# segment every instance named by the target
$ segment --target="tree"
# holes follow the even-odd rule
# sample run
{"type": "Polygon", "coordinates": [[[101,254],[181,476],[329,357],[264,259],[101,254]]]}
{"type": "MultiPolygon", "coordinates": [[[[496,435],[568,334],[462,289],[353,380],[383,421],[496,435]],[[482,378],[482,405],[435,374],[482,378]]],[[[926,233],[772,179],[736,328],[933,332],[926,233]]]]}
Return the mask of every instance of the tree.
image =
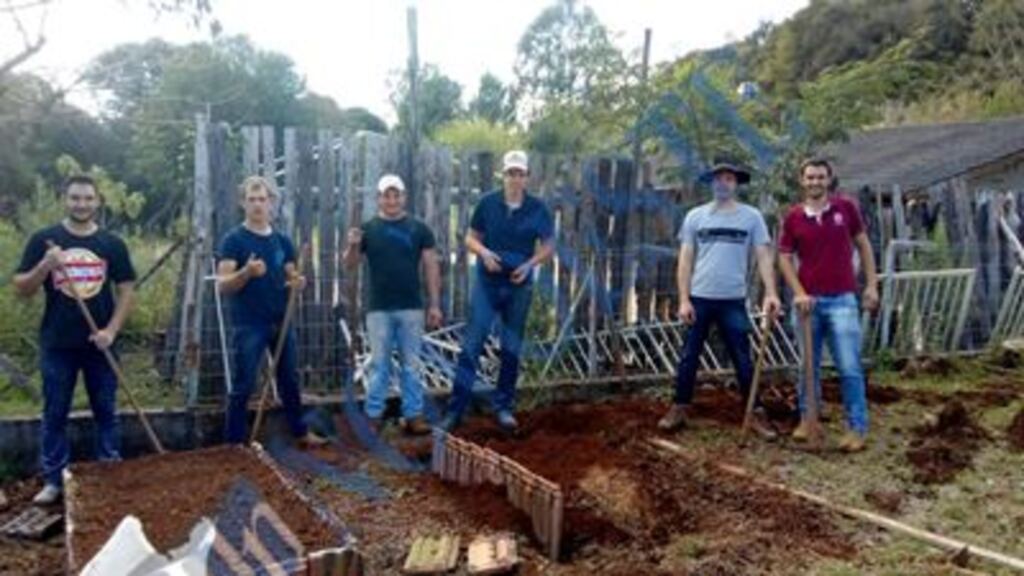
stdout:
{"type": "Polygon", "coordinates": [[[493,124],[512,124],[515,120],[515,96],[510,87],[504,85],[499,78],[488,72],[481,77],[477,95],[470,103],[468,109],[469,113],[477,118],[485,120],[493,124]]]}
{"type": "Polygon", "coordinates": [[[280,126],[305,124],[300,100],[305,94],[304,82],[287,56],[259,49],[243,36],[219,38],[213,42],[175,46],[156,41],[117,47],[98,58],[86,76],[90,85],[108,96],[104,111],[113,130],[123,141],[124,158],[116,173],[132,187],[146,193],[145,217],[158,216],[160,224],[168,224],[183,206],[192,179],[193,129],[196,114],[208,114],[213,121],[227,122],[235,126],[246,124],[265,124],[280,126]]]}
{"type": "Polygon", "coordinates": [[[625,59],[612,42],[611,35],[590,7],[579,8],[577,0],[558,0],[555,4],[544,10],[530,25],[518,43],[518,52],[515,68],[518,92],[544,104],[609,104],[615,91],[623,83],[623,73],[627,68],[625,59]]]}
{"type": "MultiPolygon", "coordinates": [[[[422,67],[418,76],[419,82],[417,113],[418,122],[423,136],[432,137],[437,128],[461,116],[463,112],[461,100],[462,87],[455,81],[441,72],[436,65],[427,64],[422,67]]],[[[401,79],[392,91],[391,100],[398,117],[398,130],[407,133],[411,128],[409,93],[409,83],[407,75],[402,75],[401,79]]]]}
{"type": "Polygon", "coordinates": [[[47,183],[55,183],[59,177],[55,169],[54,159],[62,154],[71,154],[90,164],[103,164],[114,161],[119,151],[111,131],[85,112],[64,102],[59,92],[44,80],[30,74],[10,74],[0,86],[0,163],[0,216],[8,216],[14,212],[18,200],[31,195],[37,178],[41,176],[47,183]]]}
{"type": "Polygon", "coordinates": [[[521,134],[505,125],[493,123],[482,118],[456,120],[440,127],[435,134],[435,140],[456,150],[463,151],[489,151],[497,154],[501,154],[511,149],[521,148],[523,144],[523,138],[521,134]]]}
{"type": "Polygon", "coordinates": [[[1004,79],[1015,78],[1020,79],[1024,73],[1024,6],[1018,0],[988,0],[983,2],[976,16],[975,26],[970,38],[970,45],[973,50],[984,57],[988,68],[1004,79]]]}
{"type": "MultiPolygon", "coordinates": [[[[45,47],[45,31],[40,27],[34,38],[28,33],[22,21],[21,15],[32,10],[49,9],[51,4],[55,4],[54,0],[36,0],[17,4],[9,3],[3,10],[13,21],[21,36],[23,47],[16,53],[0,61],[0,79],[23,64],[45,47]]],[[[205,22],[209,22],[211,34],[216,35],[220,32],[220,24],[212,16],[212,0],[146,0],[147,7],[157,15],[168,13],[182,14],[191,19],[193,26],[198,27],[205,22]]],[[[46,21],[45,14],[41,21],[46,21]]]]}

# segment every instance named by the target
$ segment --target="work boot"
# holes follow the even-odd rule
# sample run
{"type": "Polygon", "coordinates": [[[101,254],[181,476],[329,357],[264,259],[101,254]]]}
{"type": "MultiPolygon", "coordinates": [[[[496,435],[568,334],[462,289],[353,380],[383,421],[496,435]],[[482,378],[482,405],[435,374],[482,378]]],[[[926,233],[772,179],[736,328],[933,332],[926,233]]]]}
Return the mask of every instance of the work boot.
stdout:
{"type": "Polygon", "coordinates": [[[793,431],[791,435],[792,439],[799,442],[803,442],[808,440],[810,436],[810,430],[809,426],[805,422],[805,420],[801,419],[800,423],[793,431]]]}
{"type": "Polygon", "coordinates": [[[516,432],[519,427],[519,423],[513,414],[509,411],[502,410],[497,413],[496,420],[499,427],[506,432],[516,432]]]}
{"type": "Polygon", "coordinates": [[[757,434],[762,440],[771,441],[777,439],[778,434],[768,421],[766,414],[763,408],[757,408],[752,413],[749,425],[751,430],[757,434]]]}
{"type": "Polygon", "coordinates": [[[413,418],[406,420],[404,424],[404,429],[406,434],[414,436],[422,436],[430,434],[432,429],[431,427],[421,415],[413,418]]]}
{"type": "Polygon", "coordinates": [[[660,430],[668,432],[683,428],[687,426],[687,419],[684,405],[674,404],[670,409],[659,421],[657,425],[660,430]]]}
{"type": "Polygon", "coordinates": [[[311,431],[307,431],[305,435],[298,440],[301,447],[306,448],[314,448],[326,445],[328,440],[311,431]]]}
{"type": "Polygon", "coordinates": [[[50,506],[59,502],[62,498],[62,487],[48,483],[33,497],[33,503],[42,506],[50,506]]]}
{"type": "Polygon", "coordinates": [[[847,431],[841,439],[839,443],[839,449],[844,452],[849,453],[856,453],[864,450],[866,446],[866,437],[853,431],[847,431]]]}

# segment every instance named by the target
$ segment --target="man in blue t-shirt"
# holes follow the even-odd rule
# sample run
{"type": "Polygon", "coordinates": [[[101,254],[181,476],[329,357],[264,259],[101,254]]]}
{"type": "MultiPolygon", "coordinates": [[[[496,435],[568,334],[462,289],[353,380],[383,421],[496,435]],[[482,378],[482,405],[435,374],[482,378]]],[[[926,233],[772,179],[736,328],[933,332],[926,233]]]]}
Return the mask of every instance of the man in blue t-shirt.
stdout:
{"type": "MultiPolygon", "coordinates": [[[[763,217],[757,209],[736,199],[737,185],[749,183],[750,173],[728,162],[717,162],[711,170],[702,175],[701,181],[711,185],[713,200],[687,212],[679,236],[680,246],[677,271],[679,298],[679,316],[689,327],[677,371],[674,404],[657,425],[668,432],[686,425],[686,410],[693,397],[700,357],[711,326],[716,325],[735,368],[737,379],[745,404],[750,392],[753,373],[749,341],[751,328],[747,309],[748,265],[752,251],[756,258],[758,270],[764,286],[763,312],[774,319],[780,307],[776,291],[771,240],[763,217]]],[[[752,420],[752,429],[763,438],[772,439],[777,435],[766,421],[759,405],[752,420]]]]}
{"type": "Polygon", "coordinates": [[[470,316],[457,365],[452,395],[442,427],[448,431],[458,426],[468,405],[484,344],[496,318],[501,320],[501,364],[493,402],[498,423],[504,430],[513,431],[519,426],[514,416],[515,394],[525,327],[532,295],[533,271],[552,257],[554,227],[551,212],[541,200],[527,193],[528,159],[524,152],[516,150],[507,153],[503,160],[503,189],[484,195],[475,208],[466,239],[467,247],[477,258],[477,272],[470,303],[470,316]]]}
{"type": "MultiPolygon", "coordinates": [[[[272,228],[271,221],[276,193],[271,184],[261,177],[252,176],[245,179],[240,187],[240,197],[245,216],[244,222],[227,234],[221,242],[217,272],[217,286],[222,293],[231,295],[230,307],[234,328],[235,371],[233,384],[228,394],[225,428],[225,441],[239,444],[245,440],[248,414],[248,402],[256,382],[263,355],[269,350],[273,351],[282,328],[290,288],[301,292],[306,282],[297,270],[295,249],[290,239],[272,228]]],[[[289,327],[281,357],[275,367],[277,388],[292,434],[306,445],[322,445],[326,441],[308,430],[302,419],[302,409],[297,368],[297,353],[294,328],[289,327]]]]}

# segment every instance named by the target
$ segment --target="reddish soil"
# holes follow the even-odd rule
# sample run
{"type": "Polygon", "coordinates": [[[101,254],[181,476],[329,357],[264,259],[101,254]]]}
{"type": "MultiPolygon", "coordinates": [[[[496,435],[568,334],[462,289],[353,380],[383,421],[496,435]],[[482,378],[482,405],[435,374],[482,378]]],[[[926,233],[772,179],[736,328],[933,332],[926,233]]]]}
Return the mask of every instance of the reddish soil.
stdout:
{"type": "Polygon", "coordinates": [[[190,531],[202,517],[216,518],[232,487],[242,478],[251,483],[307,549],[315,550],[337,544],[337,535],[298,496],[286,489],[280,479],[248,448],[225,446],[190,452],[171,453],[160,456],[149,456],[117,463],[93,463],[73,465],[72,471],[79,488],[75,502],[73,543],[76,562],[83,564],[97,552],[125,515],[132,514],[139,518],[149,539],[157,550],[166,551],[186,542],[190,531]]]}
{"type": "Polygon", "coordinates": [[[988,440],[988,434],[974,422],[965,404],[959,400],[950,400],[930,422],[913,429],[914,437],[907,452],[907,458],[914,469],[914,481],[925,484],[948,483],[961,471],[972,465],[974,455],[983,441],[988,440]]]}
{"type": "MultiPolygon", "coordinates": [[[[837,528],[830,515],[781,493],[748,485],[707,466],[684,466],[645,444],[645,439],[656,434],[655,424],[666,406],[642,399],[601,404],[557,406],[524,415],[522,435],[514,440],[504,437],[489,424],[472,424],[458,433],[519,461],[533,471],[562,485],[567,494],[565,560],[585,560],[594,546],[647,550],[646,554],[627,554],[621,563],[604,564],[601,573],[644,574],[673,573],[743,574],[754,567],[766,571],[796,566],[802,553],[848,559],[856,553],[849,537],[837,528]],[[674,540],[690,534],[706,544],[697,557],[675,558],[668,553],[674,540]]],[[[701,389],[696,398],[694,415],[737,424],[743,417],[737,398],[701,389]]]]}
{"type": "Polygon", "coordinates": [[[1015,451],[1024,451],[1024,409],[1022,409],[1015,417],[1007,430],[1008,440],[1015,451]]]}
{"type": "MultiPolygon", "coordinates": [[[[8,538],[0,536],[0,575],[36,576],[56,576],[66,573],[66,559],[63,530],[58,530],[56,534],[41,542],[8,538]]],[[[31,480],[4,485],[3,490],[9,501],[9,507],[0,513],[0,524],[4,524],[29,507],[33,496],[43,486],[40,480],[31,480]]]]}

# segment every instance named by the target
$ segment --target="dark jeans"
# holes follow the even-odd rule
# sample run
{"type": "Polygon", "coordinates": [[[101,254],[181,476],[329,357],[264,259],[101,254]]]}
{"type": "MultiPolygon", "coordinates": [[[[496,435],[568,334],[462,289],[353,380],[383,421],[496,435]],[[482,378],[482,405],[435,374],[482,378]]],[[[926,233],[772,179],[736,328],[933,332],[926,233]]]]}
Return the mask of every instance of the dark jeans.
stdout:
{"type": "MultiPolygon", "coordinates": [[[[237,325],[235,331],[233,341],[235,353],[235,369],[233,386],[228,395],[225,429],[225,441],[232,443],[245,442],[248,416],[248,403],[258,377],[262,359],[268,351],[272,354],[278,338],[279,327],[271,325],[237,325]]],[[[277,390],[285,411],[287,420],[292,433],[297,438],[306,435],[307,429],[302,419],[302,409],[297,368],[297,353],[294,330],[289,330],[276,371],[277,390]]]]}
{"type": "Polygon", "coordinates": [[[43,383],[44,405],[41,426],[41,462],[45,483],[62,486],[62,472],[69,462],[70,451],[67,433],[68,417],[71,409],[78,373],[82,371],[96,429],[96,456],[99,461],[119,460],[120,425],[116,410],[117,379],[100,350],[92,346],[82,349],[45,349],[41,350],[40,365],[43,383]]]}
{"type": "Polygon", "coordinates": [[[532,284],[519,285],[491,282],[477,278],[472,291],[470,317],[462,344],[462,351],[458,360],[452,394],[448,409],[456,418],[461,418],[470,402],[472,389],[480,363],[480,355],[496,318],[501,320],[500,344],[500,368],[495,392],[493,398],[493,407],[496,412],[513,411],[526,323],[532,295],[532,284]]]}
{"type": "Polygon", "coordinates": [[[703,350],[710,328],[714,323],[724,341],[735,370],[740,391],[745,401],[748,397],[753,376],[749,335],[751,328],[745,300],[741,299],[720,300],[691,297],[696,317],[694,324],[689,328],[678,367],[676,381],[675,403],[681,405],[689,405],[693,398],[700,356],[703,350]]]}

